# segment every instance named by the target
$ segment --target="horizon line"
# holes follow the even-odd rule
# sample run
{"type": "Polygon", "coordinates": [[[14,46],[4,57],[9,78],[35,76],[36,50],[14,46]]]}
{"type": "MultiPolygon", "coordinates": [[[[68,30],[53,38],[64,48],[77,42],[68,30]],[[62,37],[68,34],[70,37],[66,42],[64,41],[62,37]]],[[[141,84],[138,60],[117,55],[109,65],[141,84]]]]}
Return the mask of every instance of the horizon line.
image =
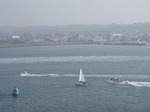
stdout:
{"type": "Polygon", "coordinates": [[[4,25],[0,26],[1,27],[55,27],[68,26],[75,26],[86,25],[84,26],[89,25],[99,25],[103,26],[108,25],[128,25],[141,24],[150,24],[150,22],[137,22],[133,23],[118,23],[104,24],[71,24],[57,25],[15,25],[17,26],[11,25],[4,25]]]}

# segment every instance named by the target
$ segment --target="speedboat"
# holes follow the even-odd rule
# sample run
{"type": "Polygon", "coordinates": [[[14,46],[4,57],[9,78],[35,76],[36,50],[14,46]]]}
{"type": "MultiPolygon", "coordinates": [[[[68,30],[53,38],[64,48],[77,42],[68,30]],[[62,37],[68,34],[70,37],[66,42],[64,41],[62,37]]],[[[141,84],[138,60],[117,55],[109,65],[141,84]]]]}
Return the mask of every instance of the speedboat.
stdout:
{"type": "Polygon", "coordinates": [[[20,76],[30,76],[32,74],[30,74],[25,71],[23,74],[22,72],[20,76]]]}
{"type": "Polygon", "coordinates": [[[118,84],[125,82],[121,79],[116,77],[114,77],[112,78],[107,82],[118,84]]]}

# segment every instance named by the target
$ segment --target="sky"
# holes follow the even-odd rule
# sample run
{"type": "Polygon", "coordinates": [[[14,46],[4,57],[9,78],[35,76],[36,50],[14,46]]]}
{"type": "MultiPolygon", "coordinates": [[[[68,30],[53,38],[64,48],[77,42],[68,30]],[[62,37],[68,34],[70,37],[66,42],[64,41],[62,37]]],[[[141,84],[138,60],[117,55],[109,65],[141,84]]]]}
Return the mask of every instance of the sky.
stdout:
{"type": "Polygon", "coordinates": [[[62,25],[83,24],[126,24],[141,23],[150,22],[150,0],[0,0],[0,26],[51,26],[62,25]]]}

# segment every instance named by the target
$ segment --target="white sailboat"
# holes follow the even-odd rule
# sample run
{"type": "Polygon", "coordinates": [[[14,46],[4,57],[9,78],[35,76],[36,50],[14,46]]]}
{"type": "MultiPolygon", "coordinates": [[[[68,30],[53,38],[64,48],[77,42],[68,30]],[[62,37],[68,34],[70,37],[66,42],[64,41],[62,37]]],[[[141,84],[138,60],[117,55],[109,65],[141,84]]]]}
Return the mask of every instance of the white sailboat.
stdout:
{"type": "Polygon", "coordinates": [[[79,81],[75,83],[75,86],[87,86],[87,83],[84,77],[84,75],[82,69],[80,68],[79,81]]]}

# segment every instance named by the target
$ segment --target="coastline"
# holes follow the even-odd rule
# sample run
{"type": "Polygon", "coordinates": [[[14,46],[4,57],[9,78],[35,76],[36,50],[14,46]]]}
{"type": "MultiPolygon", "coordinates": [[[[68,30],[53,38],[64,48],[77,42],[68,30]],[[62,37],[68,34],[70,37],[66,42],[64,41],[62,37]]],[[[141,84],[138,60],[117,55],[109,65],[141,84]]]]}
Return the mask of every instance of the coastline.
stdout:
{"type": "Polygon", "coordinates": [[[17,47],[21,47],[36,46],[43,46],[58,45],[113,45],[128,46],[149,46],[149,44],[141,43],[143,44],[139,43],[102,43],[104,44],[99,43],[95,43],[81,42],[62,42],[64,43],[60,42],[52,42],[50,43],[31,43],[17,44],[9,44],[11,43],[5,44],[0,44],[0,48],[4,48],[17,47]]]}

